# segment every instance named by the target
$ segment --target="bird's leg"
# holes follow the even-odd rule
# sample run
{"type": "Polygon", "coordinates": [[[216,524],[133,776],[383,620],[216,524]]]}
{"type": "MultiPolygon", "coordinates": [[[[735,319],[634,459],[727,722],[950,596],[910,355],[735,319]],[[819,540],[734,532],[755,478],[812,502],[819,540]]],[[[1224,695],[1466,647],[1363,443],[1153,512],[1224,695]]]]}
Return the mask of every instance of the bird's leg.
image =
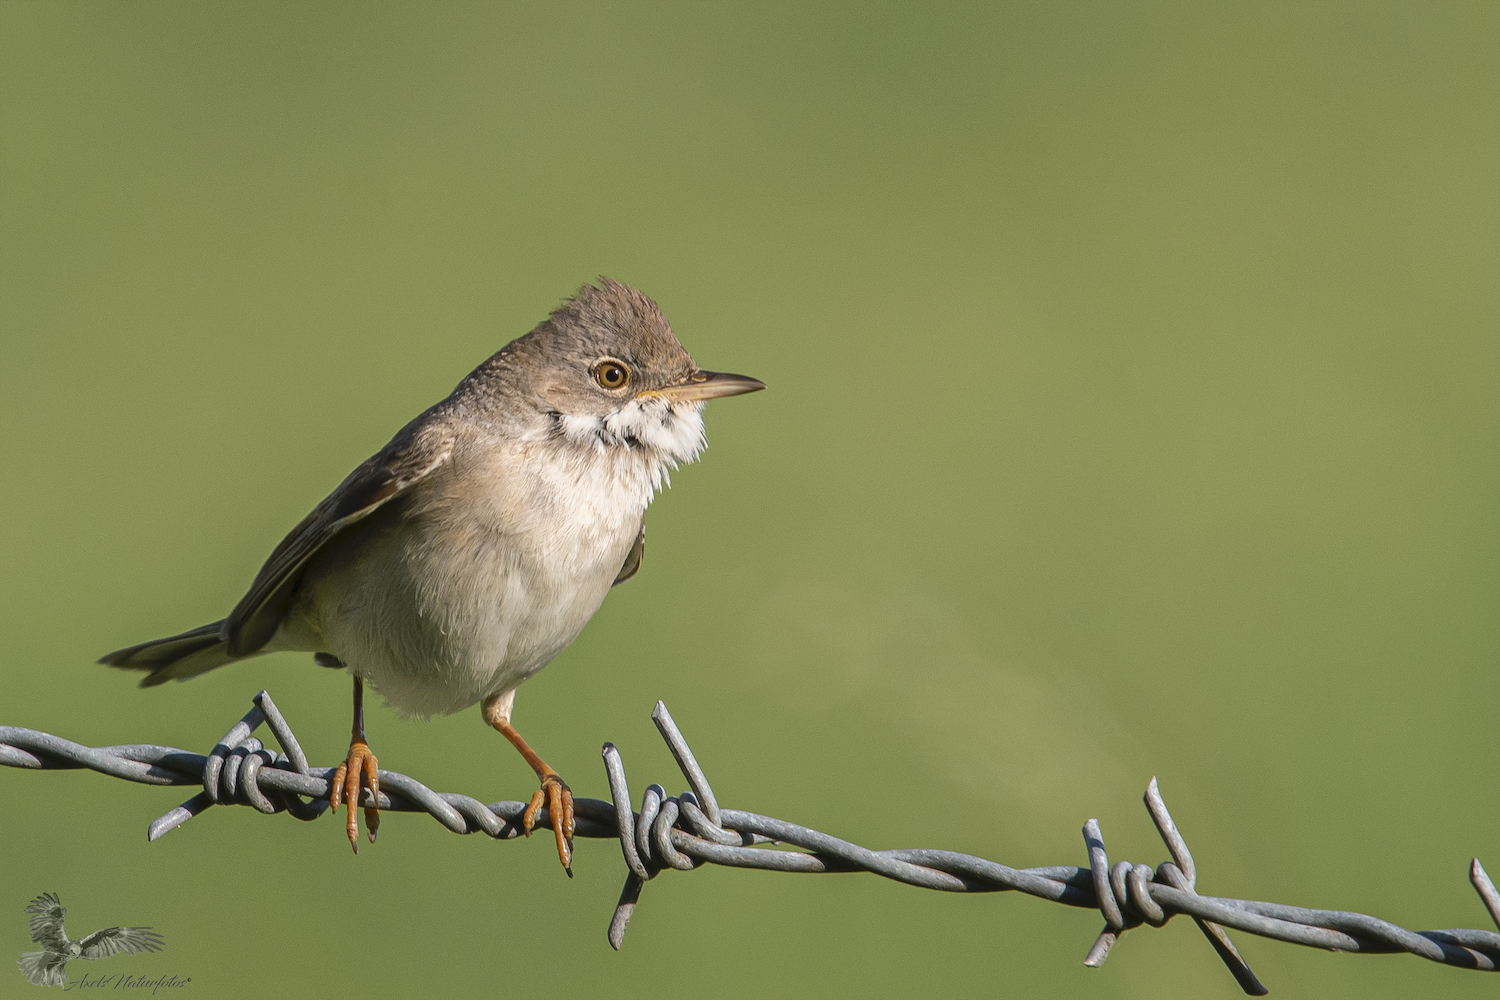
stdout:
{"type": "Polygon", "coordinates": [[[375,842],[379,825],[378,799],[379,795],[378,761],[365,741],[362,700],[363,688],[362,679],[356,676],[353,681],[353,718],[350,748],[345,762],[339,765],[333,780],[330,799],[332,811],[336,813],[341,803],[347,799],[347,834],[354,852],[358,854],[358,827],[355,809],[360,800],[362,784],[370,790],[371,800],[364,810],[370,843],[375,842]]]}
{"type": "Polygon", "coordinates": [[[523,829],[529,837],[544,802],[547,807],[549,822],[554,832],[559,858],[570,879],[572,875],[570,864],[575,822],[572,793],[559,775],[536,754],[509,722],[514,700],[514,690],[487,697],[481,706],[485,721],[507,738],[522,755],[541,781],[541,788],[533,795],[523,816],[523,829]]]}

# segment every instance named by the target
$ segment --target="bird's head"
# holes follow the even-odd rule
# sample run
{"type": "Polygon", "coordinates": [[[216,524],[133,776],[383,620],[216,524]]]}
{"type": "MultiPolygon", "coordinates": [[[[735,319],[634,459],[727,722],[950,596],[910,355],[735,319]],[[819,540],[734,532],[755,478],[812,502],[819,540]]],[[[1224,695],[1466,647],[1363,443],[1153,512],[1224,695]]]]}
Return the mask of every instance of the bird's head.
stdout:
{"type": "Polygon", "coordinates": [[[701,409],[706,400],[757,391],[766,386],[752,377],[700,370],[675,336],[656,303],[639,291],[604,277],[595,285],[586,285],[532,332],[509,345],[478,371],[506,384],[513,400],[517,394],[552,419],[556,432],[572,442],[604,450],[612,448],[651,448],[669,465],[695,460],[705,443],[701,409]]]}

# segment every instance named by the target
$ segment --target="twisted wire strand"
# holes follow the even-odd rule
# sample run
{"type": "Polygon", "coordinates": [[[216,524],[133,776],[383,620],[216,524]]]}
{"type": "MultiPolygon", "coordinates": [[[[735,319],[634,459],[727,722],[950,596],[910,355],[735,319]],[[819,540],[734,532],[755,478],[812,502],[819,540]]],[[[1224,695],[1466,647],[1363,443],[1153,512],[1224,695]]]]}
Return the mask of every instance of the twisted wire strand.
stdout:
{"type": "MultiPolygon", "coordinates": [[[[691,789],[672,797],[656,782],[645,788],[639,811],[633,810],[621,754],[610,742],[602,750],[612,801],[575,797],[576,836],[618,839],[629,872],[606,935],[617,950],[646,883],[668,869],[691,870],[703,864],[801,873],[867,872],[918,887],[955,892],[1016,891],[1071,906],[1098,910],[1106,923],[1085,958],[1085,965],[1098,968],[1125,931],[1144,925],[1160,928],[1178,913],[1192,917],[1247,995],[1267,992],[1235,948],[1225,927],[1293,944],[1364,954],[1405,952],[1455,967],[1491,971],[1500,968],[1500,933],[1470,928],[1414,932],[1369,915],[1197,894],[1197,866],[1152,777],[1143,801],[1172,859],[1156,866],[1119,861],[1111,867],[1098,821],[1090,818],[1082,829],[1088,866],[1052,866],[1017,869],[976,856],[935,849],[872,850],[797,824],[759,814],[720,807],[706,776],[662,701],[651,716],[691,789]]],[[[258,693],[251,708],[206,755],[149,743],[92,748],[37,730],[0,725],[0,765],[30,769],[85,769],[145,784],[200,786],[203,790],[148,825],[148,840],[154,841],[214,805],[244,804],[266,814],[284,812],[308,822],[326,811],[335,767],[311,768],[293,732],[267,692],[258,693]],[[252,734],[265,723],[282,749],[275,754],[252,734]]],[[[463,794],[438,792],[402,773],[380,770],[379,808],[394,812],[425,812],[454,833],[483,832],[499,840],[521,836],[526,801],[484,803],[463,794]]],[[[1469,878],[1494,922],[1500,928],[1500,894],[1477,859],[1472,860],[1469,878]]],[[[364,788],[362,805],[375,804],[364,788]]],[[[544,813],[537,824],[551,828],[544,813]]]]}

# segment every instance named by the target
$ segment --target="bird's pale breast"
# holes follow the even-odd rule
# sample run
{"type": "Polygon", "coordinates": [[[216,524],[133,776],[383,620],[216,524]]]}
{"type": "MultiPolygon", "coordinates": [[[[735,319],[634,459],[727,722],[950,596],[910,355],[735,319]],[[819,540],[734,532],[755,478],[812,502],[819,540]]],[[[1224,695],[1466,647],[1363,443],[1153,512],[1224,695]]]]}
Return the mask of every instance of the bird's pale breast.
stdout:
{"type": "Polygon", "coordinates": [[[456,453],[452,461],[400,499],[334,538],[308,567],[294,608],[278,637],[277,647],[332,652],[406,715],[449,714],[519,684],[544,666],[574,639],[602,602],[633,543],[660,473],[657,460],[642,449],[588,447],[554,439],[525,441],[478,439],[456,453]]]}

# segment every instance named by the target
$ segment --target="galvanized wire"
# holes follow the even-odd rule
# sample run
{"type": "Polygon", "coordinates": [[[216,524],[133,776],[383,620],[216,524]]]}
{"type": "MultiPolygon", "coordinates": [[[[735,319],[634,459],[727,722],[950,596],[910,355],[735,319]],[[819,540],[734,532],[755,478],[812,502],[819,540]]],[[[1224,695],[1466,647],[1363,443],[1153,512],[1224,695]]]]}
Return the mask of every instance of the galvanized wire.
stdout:
{"type": "MultiPolygon", "coordinates": [[[[662,702],[651,715],[691,789],[670,797],[659,783],[646,787],[639,811],[633,810],[621,755],[612,743],[602,748],[612,801],[575,797],[576,836],[618,839],[629,871],[607,935],[617,950],[646,883],[668,869],[691,870],[704,863],[787,872],[821,873],[865,871],[915,886],[953,892],[1014,891],[1102,913],[1105,924],[1084,962],[1099,967],[1124,931],[1143,925],[1162,927],[1177,913],[1191,916],[1248,995],[1267,993],[1224,931],[1227,927],[1290,943],[1362,954],[1404,952],[1460,968],[1494,971],[1500,966],[1500,933],[1472,928],[1415,932],[1366,915],[1196,894],[1196,864],[1152,777],[1145,794],[1146,807],[1173,860],[1157,865],[1109,862],[1098,820],[1091,819],[1082,827],[1088,865],[1015,869],[983,858],[942,850],[914,849],[874,851],[803,826],[754,813],[720,807],[707,778],[662,702]]],[[[0,725],[0,765],[33,769],[87,769],[144,784],[201,786],[203,790],[150,824],[147,839],[153,841],[214,805],[245,804],[267,814],[285,812],[306,821],[326,811],[334,767],[311,768],[293,732],[264,690],[254,697],[254,707],[205,755],[168,746],[134,744],[92,748],[34,730],[0,725]],[[282,748],[273,754],[252,734],[264,722],[282,748]]],[[[485,803],[461,794],[436,792],[407,775],[381,770],[378,804],[383,811],[426,812],[455,833],[483,832],[499,840],[521,836],[526,801],[485,803]]],[[[1500,928],[1500,895],[1476,858],[1469,877],[1494,922],[1500,928]]],[[[362,804],[374,805],[366,788],[362,804]]]]}

